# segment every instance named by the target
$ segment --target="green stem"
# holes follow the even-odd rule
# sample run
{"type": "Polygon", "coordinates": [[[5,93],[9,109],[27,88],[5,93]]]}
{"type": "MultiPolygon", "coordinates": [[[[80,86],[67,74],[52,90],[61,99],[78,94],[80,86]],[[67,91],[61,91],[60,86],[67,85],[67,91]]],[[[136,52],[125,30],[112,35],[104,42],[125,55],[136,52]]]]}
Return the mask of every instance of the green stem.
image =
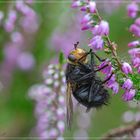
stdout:
{"type": "MultiPolygon", "coordinates": [[[[106,38],[110,49],[112,53],[112,54],[116,60],[118,64],[119,69],[121,69],[122,64],[118,57],[117,58],[117,53],[113,46],[117,44],[112,43],[112,42],[109,37],[110,36],[106,35],[106,38]]],[[[100,15],[98,11],[98,9],[96,9],[96,14],[99,20],[100,23],[102,21],[102,17],[100,15]]]]}

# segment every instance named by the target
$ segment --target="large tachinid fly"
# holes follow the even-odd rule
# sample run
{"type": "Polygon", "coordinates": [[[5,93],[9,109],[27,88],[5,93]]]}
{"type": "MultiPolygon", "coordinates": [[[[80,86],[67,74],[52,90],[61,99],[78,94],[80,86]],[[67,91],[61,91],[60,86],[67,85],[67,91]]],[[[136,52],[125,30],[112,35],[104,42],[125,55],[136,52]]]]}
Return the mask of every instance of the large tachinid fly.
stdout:
{"type": "Polygon", "coordinates": [[[97,72],[106,67],[105,65],[104,67],[97,69],[96,67],[94,59],[94,55],[98,60],[103,61],[91,50],[88,52],[78,47],[77,48],[78,42],[75,46],[74,50],[71,51],[68,56],[67,63],[66,73],[67,89],[67,122],[68,128],[71,124],[71,121],[73,113],[73,106],[71,97],[72,93],[73,95],[79,103],[83,105],[89,110],[92,108],[98,108],[102,106],[107,104],[109,99],[109,95],[107,90],[105,89],[104,84],[110,79],[112,75],[107,79],[103,81],[97,76],[97,72]],[[90,55],[90,59],[88,59],[88,55],[90,55]]]}

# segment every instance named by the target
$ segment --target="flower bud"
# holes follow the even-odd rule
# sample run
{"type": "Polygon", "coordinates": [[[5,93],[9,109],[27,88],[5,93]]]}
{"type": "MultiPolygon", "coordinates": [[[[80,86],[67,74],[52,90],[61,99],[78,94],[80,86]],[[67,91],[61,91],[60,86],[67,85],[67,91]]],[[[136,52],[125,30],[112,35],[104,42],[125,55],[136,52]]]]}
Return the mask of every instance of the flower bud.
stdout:
{"type": "Polygon", "coordinates": [[[96,36],[92,38],[89,45],[87,46],[90,46],[93,50],[97,51],[98,50],[102,50],[103,48],[104,43],[102,37],[100,36],[96,36]]]}
{"type": "Polygon", "coordinates": [[[87,30],[91,28],[92,27],[92,23],[94,22],[90,21],[86,23],[83,23],[82,26],[82,30],[87,30]]]}
{"type": "Polygon", "coordinates": [[[124,101],[128,101],[132,100],[135,95],[135,92],[137,92],[133,89],[129,89],[131,90],[125,92],[122,96],[122,97],[124,101]]]}
{"type": "Polygon", "coordinates": [[[130,57],[135,57],[140,56],[140,48],[134,48],[132,49],[131,49],[127,52],[132,56],[130,57]]]}
{"type": "Polygon", "coordinates": [[[134,68],[138,68],[140,65],[140,58],[137,57],[132,59],[132,63],[134,67],[134,68]]]}
{"type": "Polygon", "coordinates": [[[119,84],[116,82],[112,83],[111,85],[107,86],[112,89],[115,94],[117,94],[119,90],[119,84]]]}
{"type": "Polygon", "coordinates": [[[129,79],[127,79],[122,86],[123,89],[128,89],[132,88],[133,84],[133,82],[129,79]]]}
{"type": "Polygon", "coordinates": [[[96,3],[94,1],[90,1],[89,3],[89,7],[90,13],[95,13],[96,11],[96,3]]]}
{"type": "MultiPolygon", "coordinates": [[[[110,62],[108,60],[103,61],[98,67],[98,68],[103,68],[101,71],[103,73],[110,76],[111,72],[112,72],[113,68],[110,62]],[[104,66],[105,68],[103,68],[104,66]],[[107,65],[108,65],[108,66],[107,65]],[[105,66],[106,66],[106,67],[105,66]]],[[[108,78],[108,77],[107,78],[108,78]]]]}
{"type": "Polygon", "coordinates": [[[129,29],[129,31],[133,33],[135,36],[140,37],[140,27],[138,25],[134,24],[132,24],[129,29]]]}
{"type": "Polygon", "coordinates": [[[98,32],[99,35],[108,35],[109,33],[109,25],[107,21],[104,21],[102,20],[99,25],[98,32]]]}
{"type": "Polygon", "coordinates": [[[88,23],[90,20],[91,19],[90,14],[86,14],[83,18],[81,22],[81,24],[88,23]]]}
{"type": "Polygon", "coordinates": [[[138,5],[136,3],[132,3],[128,5],[127,8],[128,16],[132,18],[135,18],[137,15],[138,9],[138,5]]]}
{"type": "Polygon", "coordinates": [[[128,45],[128,47],[138,47],[136,46],[140,45],[140,43],[137,39],[136,41],[130,42],[128,45]]]}
{"type": "Polygon", "coordinates": [[[76,2],[75,0],[72,4],[72,8],[76,8],[81,6],[82,3],[78,0],[76,2]]]}
{"type": "Polygon", "coordinates": [[[132,69],[129,63],[125,62],[122,64],[122,70],[125,74],[132,73],[132,69]]]}
{"type": "Polygon", "coordinates": [[[135,20],[135,24],[139,26],[140,26],[140,18],[138,18],[135,20]]]}

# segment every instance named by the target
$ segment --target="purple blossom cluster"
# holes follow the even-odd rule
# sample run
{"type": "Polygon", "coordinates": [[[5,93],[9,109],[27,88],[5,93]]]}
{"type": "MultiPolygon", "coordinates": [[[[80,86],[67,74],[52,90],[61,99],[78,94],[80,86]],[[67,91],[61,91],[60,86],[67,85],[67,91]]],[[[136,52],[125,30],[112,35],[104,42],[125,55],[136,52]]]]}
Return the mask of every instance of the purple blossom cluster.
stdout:
{"type": "MultiPolygon", "coordinates": [[[[129,30],[134,36],[139,38],[140,36],[140,18],[136,15],[138,15],[139,7],[137,3],[136,2],[133,2],[127,6],[132,8],[130,10],[128,7],[128,12],[129,17],[134,18],[135,18],[135,19],[134,23],[130,26],[129,30]],[[135,15],[134,13],[135,16],[133,17],[129,15],[129,13],[132,11],[134,11],[135,15]]],[[[131,41],[133,42],[128,43],[128,46],[130,49],[128,53],[130,54],[132,62],[133,67],[137,69],[138,73],[140,73],[140,44],[139,40],[134,40],[136,41],[131,41]]]]}
{"type": "Polygon", "coordinates": [[[81,21],[82,26],[82,30],[88,30],[92,31],[93,36],[94,36],[90,41],[89,45],[94,51],[101,50],[103,49],[104,43],[103,39],[101,38],[105,35],[108,35],[109,33],[109,25],[107,21],[102,20],[98,23],[95,23],[95,22],[92,17],[95,12],[96,14],[96,3],[93,1],[88,1],[84,3],[83,2],[83,1],[78,0],[73,2],[72,7],[77,7],[82,6],[81,9],[81,11],[86,12],[84,16],[81,21]],[[89,11],[87,12],[85,11],[89,11]]]}
{"type": "Polygon", "coordinates": [[[129,12],[127,12],[129,17],[131,18],[135,18],[137,16],[138,12],[139,9],[137,3],[136,5],[136,1],[132,1],[132,3],[127,6],[127,11],[129,12]]]}
{"type": "Polygon", "coordinates": [[[10,7],[7,13],[2,11],[0,11],[0,26],[7,35],[9,38],[9,40],[5,42],[3,47],[4,57],[3,61],[1,64],[0,70],[1,76],[5,85],[9,85],[8,84],[12,76],[12,73],[15,68],[18,68],[24,71],[26,71],[30,70],[34,67],[35,63],[35,60],[33,54],[28,51],[30,49],[31,43],[31,38],[34,37],[33,34],[34,33],[38,30],[39,24],[38,16],[31,6],[33,5],[33,1],[31,0],[24,1],[22,0],[16,0],[15,2],[11,3],[9,3],[9,7],[10,7]]]}
{"type": "MultiPolygon", "coordinates": [[[[122,62],[118,59],[116,50],[117,48],[115,43],[110,41],[109,34],[109,24],[107,21],[103,20],[98,11],[95,1],[89,0],[74,0],[73,4],[72,2],[72,7],[75,8],[80,8],[81,11],[84,12],[84,16],[81,21],[82,30],[88,30],[92,33],[93,37],[91,38],[89,43],[88,45],[95,53],[102,50],[104,52],[108,55],[109,54],[113,55],[109,57],[111,59],[107,59],[101,63],[98,67],[99,68],[103,67],[106,65],[107,65],[101,72],[105,74],[105,79],[108,79],[112,74],[112,76],[105,85],[109,88],[112,89],[115,94],[117,94],[119,91],[119,87],[120,87],[124,90],[124,94],[122,95],[122,99],[125,101],[129,101],[133,99],[136,93],[136,91],[133,85],[133,81],[130,79],[128,75],[134,73],[130,64],[126,62],[122,62]],[[112,59],[113,61],[115,56],[115,60],[113,63],[112,59]],[[117,78],[120,77],[121,74],[121,78],[117,78]]],[[[134,12],[138,11],[137,10],[135,7],[135,10],[132,10],[131,6],[128,7],[129,13],[134,16],[134,12]]]]}
{"type": "Polygon", "coordinates": [[[53,139],[59,140],[63,140],[64,139],[62,135],[63,135],[65,127],[65,121],[64,123],[65,117],[65,101],[66,85],[64,72],[60,66],[58,65],[51,65],[53,64],[49,65],[47,69],[43,72],[44,82],[43,84],[34,85],[30,90],[29,93],[30,98],[34,99],[36,101],[36,105],[35,112],[37,120],[36,131],[38,135],[40,140],[53,139]]]}

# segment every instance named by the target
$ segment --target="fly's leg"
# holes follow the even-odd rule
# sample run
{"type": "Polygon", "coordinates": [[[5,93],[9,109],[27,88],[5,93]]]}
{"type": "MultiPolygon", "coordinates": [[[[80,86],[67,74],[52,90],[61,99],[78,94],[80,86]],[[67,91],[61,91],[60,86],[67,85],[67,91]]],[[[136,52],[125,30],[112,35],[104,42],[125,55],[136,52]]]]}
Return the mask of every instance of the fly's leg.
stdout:
{"type": "Polygon", "coordinates": [[[79,82],[87,81],[88,83],[88,79],[92,79],[93,78],[94,80],[95,77],[94,72],[91,72],[87,74],[77,80],[76,82],[77,82],[81,83],[79,82]]]}
{"type": "Polygon", "coordinates": [[[94,56],[101,62],[105,61],[107,59],[102,59],[94,52],[90,50],[91,51],[90,55],[91,53],[91,65],[93,69],[94,73],[95,72],[99,71],[107,67],[109,65],[107,64],[100,68],[95,70],[96,62],[95,64],[94,56]]]}
{"type": "Polygon", "coordinates": [[[112,78],[113,74],[113,71],[110,76],[101,83],[104,84],[112,78]]]}
{"type": "Polygon", "coordinates": [[[102,70],[108,66],[110,65],[107,64],[102,67],[94,71],[97,72],[99,71],[102,70]]]}
{"type": "Polygon", "coordinates": [[[88,70],[89,71],[90,70],[89,66],[84,64],[80,62],[77,63],[81,66],[81,68],[85,69],[83,70],[88,70]]]}
{"type": "Polygon", "coordinates": [[[95,69],[96,63],[94,57],[94,53],[92,51],[90,54],[91,58],[90,62],[91,61],[90,65],[91,63],[91,68],[94,73],[95,76],[95,69]]]}
{"type": "Polygon", "coordinates": [[[106,60],[107,59],[103,59],[98,56],[95,52],[92,52],[99,61],[102,62],[106,60]]]}

